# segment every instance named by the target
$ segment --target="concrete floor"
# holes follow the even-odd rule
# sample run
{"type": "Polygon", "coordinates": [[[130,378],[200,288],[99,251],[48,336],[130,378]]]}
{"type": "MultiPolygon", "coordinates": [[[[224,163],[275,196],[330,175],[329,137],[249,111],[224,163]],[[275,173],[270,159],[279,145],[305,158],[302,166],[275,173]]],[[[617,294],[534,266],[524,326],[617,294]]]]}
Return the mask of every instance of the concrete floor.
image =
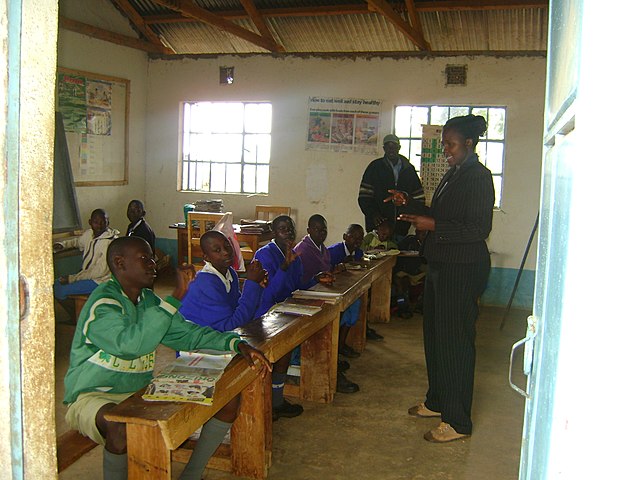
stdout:
{"type": "MultiPolygon", "coordinates": [[[[369,342],[361,358],[350,361],[352,367],[347,373],[348,378],[360,384],[360,392],[353,394],[337,394],[333,403],[328,405],[303,402],[305,413],[296,419],[279,419],[273,426],[273,461],[269,473],[269,479],[298,480],[397,479],[426,480],[498,480],[517,479],[524,408],[524,399],[510,388],[508,382],[508,364],[511,345],[525,334],[527,312],[511,310],[503,331],[499,330],[504,309],[483,307],[478,321],[476,377],[473,409],[474,433],[470,438],[447,444],[431,444],[421,438],[428,429],[436,427],[440,419],[419,419],[406,415],[407,408],[423,399],[426,387],[426,377],[422,345],[421,316],[415,315],[410,319],[392,318],[391,324],[375,324],[376,330],[386,337],[383,342],[369,342]]],[[[67,368],[69,347],[74,327],[61,321],[57,323],[57,434],[65,432],[62,379],[67,368]]],[[[101,479],[102,448],[98,446],[59,475],[60,480],[101,479]]],[[[204,479],[208,480],[237,478],[228,474],[207,469],[204,479]]],[[[172,352],[163,347],[159,351],[159,366],[172,359],[172,352]]],[[[174,462],[173,478],[177,478],[183,466],[174,462]]],[[[171,288],[159,286],[155,290],[161,294],[171,288]]],[[[517,375],[518,385],[524,385],[524,377],[517,375]]]]}

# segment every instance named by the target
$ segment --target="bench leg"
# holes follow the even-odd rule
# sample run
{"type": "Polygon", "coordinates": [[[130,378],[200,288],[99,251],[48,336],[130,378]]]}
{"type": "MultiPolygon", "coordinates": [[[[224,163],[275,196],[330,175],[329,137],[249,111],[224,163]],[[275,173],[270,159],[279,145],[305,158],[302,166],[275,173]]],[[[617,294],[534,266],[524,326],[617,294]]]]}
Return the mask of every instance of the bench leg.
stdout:
{"type": "Polygon", "coordinates": [[[129,480],[171,480],[171,459],[170,450],[166,448],[160,429],[156,427],[134,424],[127,424],[128,475],[129,480]]]}
{"type": "Polygon", "coordinates": [[[366,344],[366,334],[368,310],[368,291],[366,291],[360,298],[361,303],[359,315],[359,318],[355,325],[350,328],[347,336],[346,343],[359,353],[363,352],[366,344]]]}
{"type": "Polygon", "coordinates": [[[392,277],[392,271],[389,270],[372,283],[371,290],[371,302],[369,314],[369,322],[381,322],[388,323],[390,320],[391,283],[392,277]]]}
{"type": "Polygon", "coordinates": [[[317,332],[301,345],[301,362],[300,397],[305,400],[326,403],[332,402],[336,391],[337,374],[338,342],[340,314],[336,308],[336,316],[333,321],[317,332]]]}
{"type": "Polygon", "coordinates": [[[237,476],[248,477],[258,479],[264,479],[267,475],[267,470],[271,460],[272,421],[271,416],[271,378],[270,374],[263,379],[258,377],[246,388],[242,392],[242,401],[238,415],[232,426],[231,437],[231,451],[232,473],[237,476]]]}

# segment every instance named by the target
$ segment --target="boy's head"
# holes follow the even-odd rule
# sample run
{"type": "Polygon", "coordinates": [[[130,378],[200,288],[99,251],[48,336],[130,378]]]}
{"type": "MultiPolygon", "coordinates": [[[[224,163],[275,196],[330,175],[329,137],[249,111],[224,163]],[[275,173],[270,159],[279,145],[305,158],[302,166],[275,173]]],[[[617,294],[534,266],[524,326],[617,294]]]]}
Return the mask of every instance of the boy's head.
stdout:
{"type": "Polygon", "coordinates": [[[91,214],[90,218],[88,222],[92,230],[95,238],[99,236],[108,228],[109,223],[109,219],[108,215],[105,210],[101,209],[95,209],[91,214]]]}
{"type": "Polygon", "coordinates": [[[144,239],[133,236],[115,238],[109,245],[107,252],[107,262],[110,270],[126,291],[127,288],[139,289],[144,288],[152,288],[156,274],[156,264],[153,258],[153,254],[150,246],[144,239]]]}
{"type": "Polygon", "coordinates": [[[316,245],[320,245],[323,244],[327,237],[327,224],[326,220],[322,215],[318,214],[314,214],[309,218],[307,232],[316,245]]]}
{"type": "Polygon", "coordinates": [[[131,223],[135,223],[146,214],[143,204],[140,200],[132,200],[129,204],[127,210],[127,217],[131,223]]]}
{"type": "Polygon", "coordinates": [[[208,262],[218,271],[224,275],[227,271],[229,267],[233,265],[234,257],[234,253],[233,248],[225,235],[219,231],[211,230],[205,233],[200,239],[200,245],[203,252],[203,259],[208,262]]]}
{"type": "Polygon", "coordinates": [[[275,236],[274,241],[282,248],[287,242],[291,242],[295,240],[296,234],[295,225],[293,221],[289,216],[285,215],[281,215],[272,220],[272,228],[274,232],[275,236]]]}
{"type": "Polygon", "coordinates": [[[381,223],[374,229],[378,237],[379,241],[384,242],[390,239],[392,234],[392,228],[390,223],[387,219],[381,223]]]}
{"type": "Polygon", "coordinates": [[[349,251],[352,252],[359,248],[361,246],[364,236],[364,230],[362,226],[358,224],[350,224],[347,228],[346,232],[343,235],[343,239],[349,251]]]}

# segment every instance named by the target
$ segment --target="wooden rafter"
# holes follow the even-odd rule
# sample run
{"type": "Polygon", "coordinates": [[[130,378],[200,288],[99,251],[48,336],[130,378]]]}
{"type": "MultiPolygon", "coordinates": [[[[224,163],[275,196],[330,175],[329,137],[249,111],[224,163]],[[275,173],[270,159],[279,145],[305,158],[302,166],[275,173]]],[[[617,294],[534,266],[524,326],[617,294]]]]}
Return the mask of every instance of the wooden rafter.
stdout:
{"type": "Polygon", "coordinates": [[[239,26],[219,15],[211,12],[197,5],[191,0],[152,0],[153,2],[171,9],[185,16],[195,20],[221,29],[233,35],[243,39],[272,52],[278,51],[279,46],[272,39],[264,37],[239,26]]]}
{"type": "MultiPolygon", "coordinates": [[[[438,1],[414,1],[416,12],[504,10],[530,8],[548,8],[550,0],[442,0],[438,1]]],[[[343,15],[366,14],[370,13],[369,8],[364,4],[353,4],[313,7],[277,8],[267,8],[259,10],[261,17],[287,17],[343,15]]],[[[174,14],[161,14],[157,15],[147,15],[142,18],[148,24],[193,22],[193,19],[174,14]]],[[[221,10],[214,13],[228,20],[236,20],[249,18],[248,12],[241,10],[221,10]]]]}
{"type": "Polygon", "coordinates": [[[421,22],[416,9],[414,0],[405,0],[405,3],[411,26],[423,37],[423,31],[421,22]]]}
{"type": "Polygon", "coordinates": [[[59,27],[102,40],[151,53],[165,54],[167,49],[161,45],[160,46],[146,41],[112,32],[107,30],[60,16],[59,19],[59,27]]]}
{"type": "Polygon", "coordinates": [[[429,52],[431,52],[431,47],[422,34],[414,28],[397,13],[393,9],[391,5],[385,0],[367,0],[368,5],[372,10],[377,12],[384,16],[388,20],[410,40],[422,50],[429,52]]]}
{"type": "Polygon", "coordinates": [[[128,18],[138,32],[151,43],[156,45],[164,49],[166,54],[175,54],[176,52],[164,45],[159,36],[146,24],[141,16],[128,0],[111,0],[114,5],[128,18]]]}
{"type": "Polygon", "coordinates": [[[263,17],[257,9],[253,1],[254,0],[240,0],[243,6],[249,15],[252,21],[262,36],[271,40],[278,47],[276,51],[284,52],[284,47],[278,44],[274,38],[263,17]]]}

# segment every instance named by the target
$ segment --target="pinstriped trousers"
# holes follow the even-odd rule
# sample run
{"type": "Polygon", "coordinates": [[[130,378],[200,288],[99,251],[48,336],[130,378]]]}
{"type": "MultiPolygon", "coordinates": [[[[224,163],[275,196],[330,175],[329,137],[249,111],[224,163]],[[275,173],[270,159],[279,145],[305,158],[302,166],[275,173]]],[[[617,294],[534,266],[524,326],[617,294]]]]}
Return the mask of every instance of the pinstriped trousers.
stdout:
{"type": "Polygon", "coordinates": [[[464,264],[429,262],[425,284],[423,330],[424,343],[428,382],[425,404],[429,409],[441,413],[442,421],[448,423],[460,434],[471,434],[472,429],[471,412],[474,385],[476,321],[478,314],[478,298],[485,289],[490,269],[490,258],[485,261],[464,264]]]}

